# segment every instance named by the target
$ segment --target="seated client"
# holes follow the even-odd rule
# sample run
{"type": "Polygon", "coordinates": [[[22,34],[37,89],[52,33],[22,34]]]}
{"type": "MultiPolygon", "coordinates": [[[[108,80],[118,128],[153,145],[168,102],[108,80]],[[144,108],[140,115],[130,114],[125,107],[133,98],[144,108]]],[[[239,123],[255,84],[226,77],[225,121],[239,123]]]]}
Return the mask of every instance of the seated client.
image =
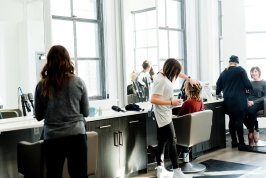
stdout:
{"type": "Polygon", "coordinates": [[[204,110],[204,105],[201,96],[202,86],[200,85],[193,85],[193,86],[188,82],[186,82],[184,86],[185,86],[185,90],[187,97],[187,99],[183,104],[180,110],[179,111],[178,116],[181,116],[187,114],[204,110]]]}
{"type": "Polygon", "coordinates": [[[257,131],[258,133],[258,128],[255,127],[259,124],[256,124],[257,120],[257,116],[256,115],[259,110],[263,110],[264,108],[264,100],[266,97],[266,81],[260,78],[261,74],[261,72],[260,68],[256,66],[257,67],[252,67],[250,71],[251,78],[254,80],[250,82],[252,83],[253,91],[249,91],[248,103],[247,118],[245,118],[245,124],[247,127],[249,131],[248,137],[249,141],[249,146],[252,147],[254,146],[254,141],[258,142],[259,137],[257,131]]]}

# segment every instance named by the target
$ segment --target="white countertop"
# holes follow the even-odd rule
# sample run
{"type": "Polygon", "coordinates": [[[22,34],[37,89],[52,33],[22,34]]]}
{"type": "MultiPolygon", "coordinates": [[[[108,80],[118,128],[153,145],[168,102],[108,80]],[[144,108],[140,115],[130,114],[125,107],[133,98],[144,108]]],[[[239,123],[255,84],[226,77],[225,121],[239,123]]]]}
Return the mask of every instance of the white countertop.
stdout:
{"type": "MultiPolygon", "coordinates": [[[[16,130],[27,129],[31,128],[42,127],[44,123],[44,121],[38,121],[32,116],[26,116],[24,117],[20,117],[5,119],[1,119],[0,122],[0,133],[3,132],[16,130]]],[[[99,116],[97,112],[94,117],[89,117],[85,118],[87,122],[95,121],[100,120],[114,118],[127,116],[132,115],[147,113],[148,111],[149,110],[140,111],[142,112],[133,111],[119,112],[111,110],[103,110],[101,116],[99,116]]]]}
{"type": "MultiPolygon", "coordinates": [[[[6,119],[1,119],[0,122],[0,133],[3,132],[16,130],[27,129],[31,128],[42,127],[44,123],[42,119],[42,121],[38,121],[32,116],[27,116],[23,117],[19,117],[6,119]]],[[[102,110],[102,114],[100,117],[98,112],[96,115],[92,117],[87,117],[86,120],[88,122],[106,119],[121,117],[132,115],[147,113],[151,108],[151,104],[150,102],[147,102],[143,103],[137,103],[140,107],[141,108],[146,110],[140,112],[134,111],[119,112],[109,109],[102,110]]],[[[222,100],[213,100],[215,101],[204,102],[204,104],[220,102],[224,101],[222,100]]]]}

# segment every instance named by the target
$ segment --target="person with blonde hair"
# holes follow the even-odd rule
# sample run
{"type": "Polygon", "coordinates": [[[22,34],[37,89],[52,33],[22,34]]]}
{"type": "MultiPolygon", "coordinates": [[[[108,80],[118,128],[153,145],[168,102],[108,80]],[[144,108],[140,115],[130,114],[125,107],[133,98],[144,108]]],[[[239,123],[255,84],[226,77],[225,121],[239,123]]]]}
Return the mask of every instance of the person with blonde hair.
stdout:
{"type": "Polygon", "coordinates": [[[229,130],[231,137],[232,141],[231,142],[232,148],[238,147],[238,151],[244,151],[247,149],[244,141],[243,128],[243,123],[248,107],[246,91],[247,90],[253,91],[253,88],[245,70],[240,66],[238,66],[239,60],[237,56],[232,55],[230,58],[228,67],[221,73],[216,83],[216,95],[220,95],[223,90],[224,105],[225,113],[229,115],[229,130]],[[237,141],[236,133],[237,132],[238,139],[237,141]]]}
{"type": "Polygon", "coordinates": [[[184,86],[185,88],[185,92],[187,96],[187,99],[183,104],[181,108],[178,113],[178,116],[181,116],[187,114],[204,110],[204,105],[201,96],[202,87],[201,85],[197,85],[193,87],[189,82],[185,82],[184,86]]]}
{"type": "Polygon", "coordinates": [[[47,55],[47,62],[44,66],[41,72],[41,80],[36,87],[34,100],[35,104],[35,115],[37,120],[40,121],[44,119],[43,135],[44,143],[44,152],[46,164],[46,178],[61,178],[62,176],[63,167],[66,157],[68,161],[68,171],[71,178],[87,178],[87,142],[85,125],[86,125],[85,117],[89,117],[89,104],[86,86],[83,80],[74,74],[74,66],[67,51],[63,46],[57,45],[56,46],[52,46],[47,55]]]}

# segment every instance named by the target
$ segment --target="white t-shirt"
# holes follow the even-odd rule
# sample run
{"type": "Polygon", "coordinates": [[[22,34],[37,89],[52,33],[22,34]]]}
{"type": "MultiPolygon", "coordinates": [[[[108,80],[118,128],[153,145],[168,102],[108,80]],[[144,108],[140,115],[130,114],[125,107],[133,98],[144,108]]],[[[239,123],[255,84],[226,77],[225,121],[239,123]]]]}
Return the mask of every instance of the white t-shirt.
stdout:
{"type": "MultiPolygon", "coordinates": [[[[157,74],[154,80],[154,84],[152,94],[158,94],[160,99],[170,101],[170,98],[173,98],[173,83],[166,77],[165,77],[161,73],[157,74]]],[[[154,104],[154,112],[158,126],[161,127],[162,127],[168,124],[172,121],[172,106],[170,105],[158,105],[154,104]]]]}

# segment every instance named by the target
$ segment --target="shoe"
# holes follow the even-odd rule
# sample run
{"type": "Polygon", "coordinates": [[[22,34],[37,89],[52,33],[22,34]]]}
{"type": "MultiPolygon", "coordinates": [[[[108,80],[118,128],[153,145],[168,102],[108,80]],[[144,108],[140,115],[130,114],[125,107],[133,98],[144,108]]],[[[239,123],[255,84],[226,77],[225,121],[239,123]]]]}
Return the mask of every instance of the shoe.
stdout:
{"type": "Polygon", "coordinates": [[[254,144],[253,133],[248,133],[249,147],[252,148],[254,147],[254,144]]]}
{"type": "Polygon", "coordinates": [[[259,139],[259,131],[258,133],[255,129],[253,132],[253,134],[254,142],[257,143],[259,139]]]}
{"type": "Polygon", "coordinates": [[[234,148],[238,147],[238,142],[237,141],[233,141],[231,142],[232,148],[234,148]]]}
{"type": "Polygon", "coordinates": [[[248,149],[245,143],[240,144],[238,146],[238,150],[241,151],[247,151],[248,149]]]}
{"type": "Polygon", "coordinates": [[[186,175],[182,172],[181,168],[179,169],[174,169],[173,171],[174,173],[173,178],[193,178],[190,176],[186,175]]]}
{"type": "Polygon", "coordinates": [[[173,172],[167,171],[164,166],[158,166],[156,167],[157,171],[157,178],[174,177],[173,176],[173,172]]]}

